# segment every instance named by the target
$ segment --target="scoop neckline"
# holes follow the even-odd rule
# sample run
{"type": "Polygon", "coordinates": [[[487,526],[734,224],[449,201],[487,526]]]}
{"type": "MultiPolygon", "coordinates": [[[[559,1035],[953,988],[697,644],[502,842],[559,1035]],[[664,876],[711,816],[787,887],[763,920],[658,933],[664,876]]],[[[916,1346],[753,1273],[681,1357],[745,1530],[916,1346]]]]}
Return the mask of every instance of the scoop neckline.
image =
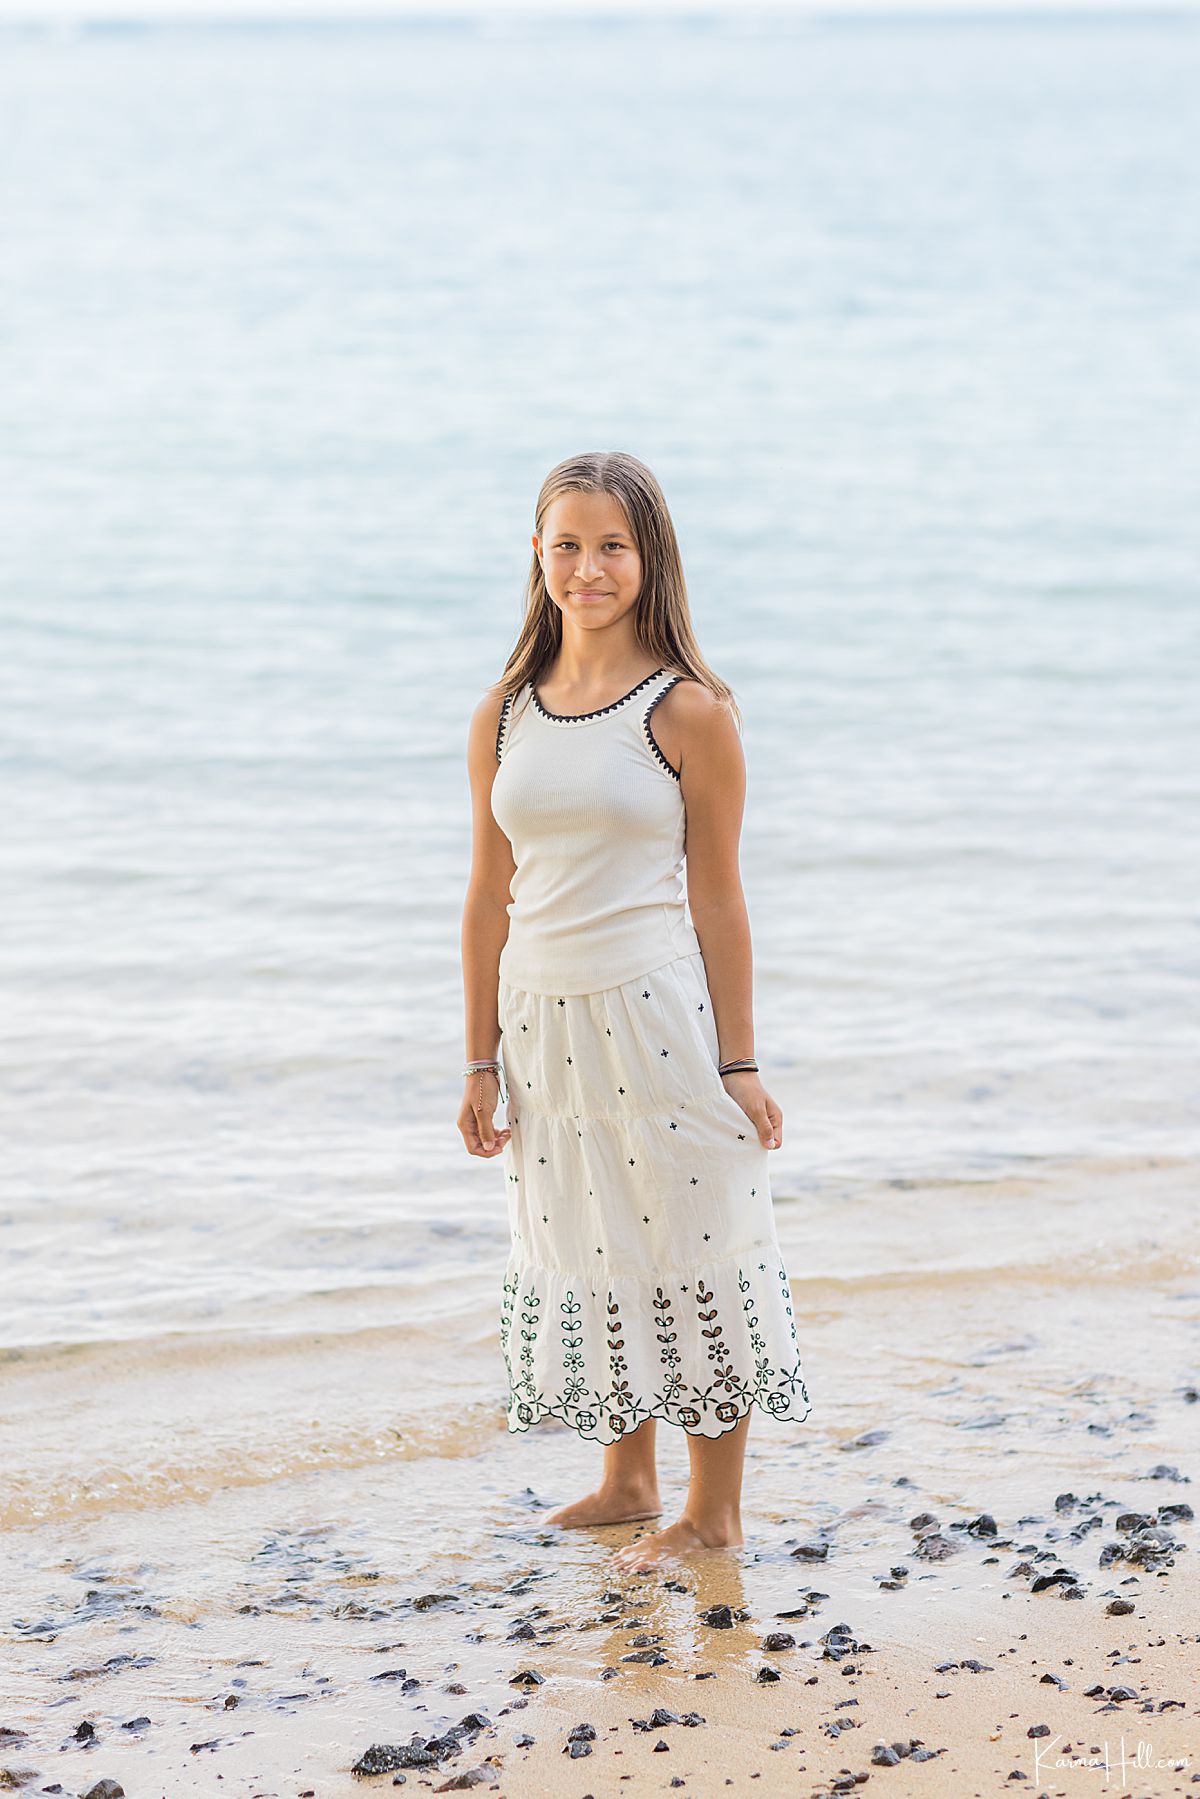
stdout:
{"type": "Polygon", "coordinates": [[[531,680],[530,689],[534,707],[541,716],[551,722],[577,722],[598,717],[615,710],[622,706],[652,681],[667,671],[664,664],[644,678],[624,695],[604,707],[580,714],[559,714],[546,709],[538,695],[535,682],[531,680]]]}

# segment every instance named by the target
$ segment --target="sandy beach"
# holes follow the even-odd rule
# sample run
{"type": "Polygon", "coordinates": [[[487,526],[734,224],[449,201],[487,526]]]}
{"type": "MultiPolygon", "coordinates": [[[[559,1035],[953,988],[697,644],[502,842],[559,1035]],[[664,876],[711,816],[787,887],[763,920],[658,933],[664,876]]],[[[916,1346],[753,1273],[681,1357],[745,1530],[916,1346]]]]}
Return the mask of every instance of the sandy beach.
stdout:
{"type": "MultiPolygon", "coordinates": [[[[693,1792],[832,1793],[871,1781],[871,1791],[961,1797],[1028,1782],[1030,1793],[1156,1798],[1188,1787],[1200,1748],[1200,1601],[1192,1504],[1200,1444],[1198,1387],[1191,1383],[1200,1301],[1195,1281],[1138,1285],[1125,1270],[1107,1284],[1010,1282],[985,1316],[979,1292],[943,1284],[802,1306],[821,1412],[799,1428],[756,1419],[749,1442],[745,1549],[615,1580],[609,1553],[646,1525],[564,1533],[540,1525],[539,1515],[584,1488],[597,1454],[556,1423],[513,1437],[491,1422],[447,1456],[384,1451],[356,1466],[233,1480],[192,1501],[85,1509],[71,1520],[9,1528],[4,1545],[5,1644],[0,1769],[16,1791],[112,1794],[111,1779],[132,1799],[197,1794],[326,1799],[399,1785],[440,1792],[475,1784],[509,1795],[693,1792]],[[1050,1306],[1067,1307],[1076,1328],[1056,1346],[1043,1326],[1050,1306]],[[1175,1370],[1155,1396],[1138,1378],[1150,1368],[1175,1370]],[[1101,1359],[1116,1341],[1125,1346],[1117,1372],[1101,1359]]],[[[83,1408],[78,1379],[39,1369],[28,1397],[68,1435],[83,1408]]],[[[682,1444],[662,1442],[667,1507],[682,1496],[682,1444]]],[[[386,1374],[361,1351],[343,1370],[349,1387],[386,1374]]],[[[104,1409],[103,1381],[91,1386],[86,1406],[104,1409]]]]}

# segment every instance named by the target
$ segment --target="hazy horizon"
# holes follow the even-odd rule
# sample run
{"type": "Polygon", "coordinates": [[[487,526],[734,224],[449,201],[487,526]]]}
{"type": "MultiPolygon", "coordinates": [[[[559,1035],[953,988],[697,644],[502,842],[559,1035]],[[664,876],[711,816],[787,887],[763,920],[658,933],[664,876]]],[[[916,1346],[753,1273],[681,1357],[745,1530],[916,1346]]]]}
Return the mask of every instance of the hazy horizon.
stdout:
{"type": "Polygon", "coordinates": [[[123,0],[87,0],[74,4],[60,0],[0,0],[0,21],[30,24],[67,25],[89,22],[326,22],[332,25],[389,19],[474,17],[515,18],[531,14],[578,18],[608,13],[639,17],[728,15],[744,25],[759,16],[904,15],[1035,14],[1048,15],[1110,13],[1137,16],[1193,12],[1185,0],[1013,0],[755,0],[750,7],[733,0],[669,0],[585,0],[577,6],[559,0],[355,0],[351,8],[340,7],[335,0],[123,0]]]}

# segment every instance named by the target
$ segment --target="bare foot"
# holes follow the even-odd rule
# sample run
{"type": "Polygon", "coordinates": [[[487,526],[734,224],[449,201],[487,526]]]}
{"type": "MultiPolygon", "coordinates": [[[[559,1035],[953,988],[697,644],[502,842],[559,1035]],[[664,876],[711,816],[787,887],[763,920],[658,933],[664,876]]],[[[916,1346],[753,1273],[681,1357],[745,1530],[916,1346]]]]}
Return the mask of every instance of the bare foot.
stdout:
{"type": "Polygon", "coordinates": [[[544,1523],[565,1528],[636,1521],[660,1515],[662,1507],[656,1491],[641,1489],[607,1489],[601,1488],[551,1514],[544,1523]]]}
{"type": "Polygon", "coordinates": [[[620,1549],[611,1558],[614,1565],[623,1572],[640,1572],[651,1568],[665,1561],[681,1559],[699,1551],[740,1546],[744,1541],[739,1522],[734,1521],[726,1525],[696,1525],[686,1518],[681,1518],[670,1526],[652,1533],[620,1549]]]}

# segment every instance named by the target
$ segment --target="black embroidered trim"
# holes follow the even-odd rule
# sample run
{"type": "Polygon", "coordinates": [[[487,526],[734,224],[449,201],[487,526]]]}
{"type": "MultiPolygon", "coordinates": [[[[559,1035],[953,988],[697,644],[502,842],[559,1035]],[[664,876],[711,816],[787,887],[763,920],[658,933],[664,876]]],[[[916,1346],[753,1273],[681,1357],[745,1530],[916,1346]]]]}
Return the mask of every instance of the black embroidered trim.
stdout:
{"type": "Polygon", "coordinates": [[[661,690],[650,703],[643,717],[642,725],[646,744],[663,768],[678,782],[681,778],[680,773],[668,761],[654,737],[650,722],[650,718],[654,709],[676,683],[686,677],[677,674],[661,690]]]}
{"type": "Polygon", "coordinates": [[[541,702],[536,690],[536,686],[531,685],[531,692],[534,706],[543,718],[556,722],[581,722],[592,719],[613,711],[622,706],[650,682],[666,671],[661,667],[646,677],[625,695],[603,708],[577,715],[561,715],[548,711],[541,702]]]}
{"type": "Polygon", "coordinates": [[[716,1423],[722,1435],[756,1405],[766,1414],[801,1423],[811,1414],[812,1404],[803,1373],[786,1269],[780,1264],[777,1271],[786,1318],[787,1359],[776,1363],[761,1326],[751,1280],[740,1266],[736,1272],[744,1321],[741,1329],[728,1318],[737,1348],[727,1345],[713,1286],[698,1278],[694,1298],[709,1366],[698,1380],[685,1377],[674,1304],[659,1285],[652,1300],[662,1391],[648,1397],[655,1377],[647,1368],[637,1372],[647,1380],[648,1396],[635,1395],[623,1350],[626,1338],[618,1304],[610,1290],[604,1297],[603,1347],[609,1363],[609,1391],[589,1387],[586,1377],[585,1337],[595,1314],[585,1323],[582,1306],[571,1287],[560,1304],[561,1355],[552,1350],[551,1360],[562,1363],[560,1391],[539,1387],[538,1338],[545,1324],[535,1272],[511,1266],[505,1278],[499,1337],[508,1377],[507,1423],[509,1432],[524,1431],[549,1414],[590,1440],[614,1441],[649,1417],[660,1418],[694,1434],[713,1435],[704,1425],[716,1423]],[[754,1374],[749,1373],[743,1340],[752,1354],[754,1374]],[[515,1338],[519,1314],[519,1348],[515,1338]]]}
{"type": "Polygon", "coordinates": [[[496,757],[498,763],[501,759],[502,744],[510,719],[512,706],[515,698],[515,694],[507,694],[502,706],[498,724],[496,742],[496,757]]]}

